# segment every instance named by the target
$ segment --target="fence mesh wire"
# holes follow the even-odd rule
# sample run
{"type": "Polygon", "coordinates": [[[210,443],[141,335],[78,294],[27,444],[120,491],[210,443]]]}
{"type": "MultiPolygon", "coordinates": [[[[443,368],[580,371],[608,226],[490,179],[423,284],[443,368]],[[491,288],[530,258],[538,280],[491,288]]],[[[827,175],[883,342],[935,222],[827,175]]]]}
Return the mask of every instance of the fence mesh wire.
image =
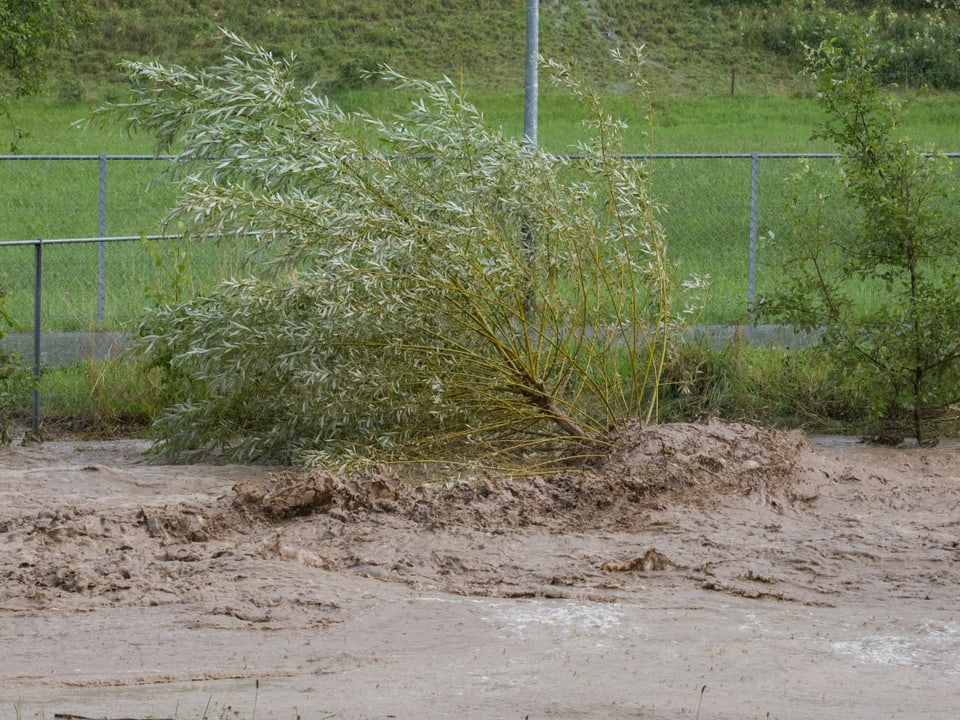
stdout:
{"type": "MultiPolygon", "coordinates": [[[[176,188],[164,173],[170,160],[139,156],[0,156],[0,286],[7,294],[6,307],[15,324],[13,335],[33,333],[35,246],[8,242],[43,239],[41,328],[51,347],[55,334],[82,333],[84,337],[73,341],[74,353],[43,359],[50,364],[83,359],[105,344],[85,337],[93,332],[130,333],[148,306],[183,299],[222,278],[241,274],[252,244],[190,243],[177,235],[178,228],[165,226],[163,220],[176,203],[176,188]],[[56,244],[56,239],[105,237],[105,242],[56,244]],[[133,241],[109,241],[120,236],[139,238],[133,241]]],[[[636,158],[652,171],[653,194],[666,209],[661,218],[669,244],[669,253],[681,276],[693,273],[711,276],[711,291],[702,322],[710,324],[741,324],[750,321],[751,209],[756,217],[755,291],[758,297],[772,289],[787,271],[767,237],[789,235],[793,209],[807,201],[813,189],[790,181],[804,162],[818,166],[828,179],[824,191],[830,195],[826,230],[842,240],[857,227],[857,210],[843,195],[833,159],[827,156],[745,155],[697,155],[636,158]],[[758,182],[755,203],[751,191],[754,171],[758,182]]],[[[17,349],[29,347],[22,336],[17,349]]],[[[4,341],[9,348],[16,337],[4,341]]]]}
{"type": "Polygon", "coordinates": [[[161,298],[173,301],[199,287],[240,271],[246,248],[212,243],[188,244],[164,220],[176,203],[176,189],[164,173],[168,161],[144,156],[72,156],[16,157],[0,158],[0,284],[7,294],[7,308],[19,331],[30,332],[33,320],[35,248],[26,241],[44,240],[42,320],[44,332],[90,331],[96,329],[121,330],[141,315],[144,306],[161,298]],[[104,242],[60,242],[65,239],[88,239],[104,237],[104,242]],[[116,238],[137,238],[133,242],[116,238]]]}

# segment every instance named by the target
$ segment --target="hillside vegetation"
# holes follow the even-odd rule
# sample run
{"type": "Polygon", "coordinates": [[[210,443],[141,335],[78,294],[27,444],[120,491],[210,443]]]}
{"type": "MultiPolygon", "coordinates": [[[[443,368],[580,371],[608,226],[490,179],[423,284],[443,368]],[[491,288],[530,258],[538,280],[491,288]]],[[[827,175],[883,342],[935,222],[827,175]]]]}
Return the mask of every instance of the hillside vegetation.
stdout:
{"type": "MultiPolygon", "coordinates": [[[[526,3],[522,0],[239,0],[92,0],[90,22],[78,32],[73,48],[58,55],[47,92],[64,100],[95,99],[123,84],[117,65],[121,59],[154,59],[194,66],[217,56],[222,26],[277,53],[298,55],[301,79],[321,82],[328,93],[357,89],[370,82],[363,73],[385,62],[411,76],[461,78],[472,91],[510,92],[522,88],[526,3]]],[[[542,0],[540,10],[542,55],[579,64],[587,78],[614,92],[622,89],[607,58],[611,47],[643,43],[647,49],[650,82],[656,95],[713,96],[734,92],[754,95],[793,94],[807,90],[799,78],[804,44],[815,44],[824,37],[845,37],[848,16],[868,17],[888,63],[887,80],[910,86],[925,84],[937,89],[960,88],[960,2],[939,0],[890,0],[884,3],[813,0],[770,1],[696,0],[680,3],[664,0],[542,0]]]]}

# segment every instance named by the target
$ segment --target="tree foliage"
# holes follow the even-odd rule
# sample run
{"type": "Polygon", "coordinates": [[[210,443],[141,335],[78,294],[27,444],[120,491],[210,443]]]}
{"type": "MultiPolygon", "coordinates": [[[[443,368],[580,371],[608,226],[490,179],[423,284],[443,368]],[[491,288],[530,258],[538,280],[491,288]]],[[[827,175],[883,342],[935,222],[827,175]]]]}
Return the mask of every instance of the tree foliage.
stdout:
{"type": "MultiPolygon", "coordinates": [[[[864,29],[873,39],[876,56],[883,59],[883,63],[874,67],[875,73],[885,82],[914,87],[928,87],[943,90],[954,90],[960,87],[960,38],[956,30],[960,15],[960,4],[952,0],[897,0],[882,2],[851,2],[847,0],[796,0],[792,2],[754,3],[763,8],[758,12],[745,12],[744,35],[749,43],[803,63],[805,49],[829,41],[836,47],[853,49],[864,29]]],[[[745,8],[747,3],[736,3],[745,8]]]]}
{"type": "MultiPolygon", "coordinates": [[[[385,68],[382,78],[418,98],[406,113],[387,120],[342,109],[294,80],[291,64],[228,34],[230,52],[222,63],[199,72],[148,62],[127,65],[138,86],[133,99],[107,111],[157,135],[159,149],[177,149],[183,199],[176,216],[198,236],[217,236],[223,243],[242,233],[258,233],[261,249],[246,277],[225,280],[213,294],[159,310],[142,327],[146,352],[187,395],[156,426],[168,452],[217,447],[236,458],[341,464],[373,458],[450,457],[454,453],[542,448],[559,440],[580,451],[632,417],[655,418],[658,380],[670,329],[676,321],[664,237],[644,167],[616,157],[621,126],[604,114],[597,98],[558,65],[554,76],[585,101],[596,137],[579,149],[580,159],[559,159],[491,129],[454,83],[411,80],[385,68]]],[[[623,62],[638,71],[635,58],[623,62]]]]}
{"type": "Polygon", "coordinates": [[[957,190],[948,158],[911,146],[901,129],[901,107],[895,96],[876,81],[879,61],[869,36],[861,32],[845,50],[828,41],[810,52],[810,70],[817,81],[826,119],[816,136],[832,140],[839,150],[843,190],[861,209],[861,223],[851,240],[826,237],[817,218],[828,212],[829,194],[821,189],[811,203],[796,205],[802,217],[780,248],[795,271],[792,282],[765,302],[768,313],[802,325],[826,327],[824,346],[846,367],[860,374],[874,401],[874,417],[882,423],[881,438],[897,443],[910,431],[922,443],[930,437],[930,417],[960,399],[960,291],[957,280],[960,257],[960,225],[950,207],[957,190]],[[873,304],[853,301],[855,285],[875,289],[878,300],[873,304]]]}
{"type": "Polygon", "coordinates": [[[88,8],[85,0],[0,0],[0,69],[12,75],[18,94],[28,94],[38,91],[45,76],[47,64],[47,54],[51,49],[64,45],[73,37],[77,26],[86,20],[88,8]]]}

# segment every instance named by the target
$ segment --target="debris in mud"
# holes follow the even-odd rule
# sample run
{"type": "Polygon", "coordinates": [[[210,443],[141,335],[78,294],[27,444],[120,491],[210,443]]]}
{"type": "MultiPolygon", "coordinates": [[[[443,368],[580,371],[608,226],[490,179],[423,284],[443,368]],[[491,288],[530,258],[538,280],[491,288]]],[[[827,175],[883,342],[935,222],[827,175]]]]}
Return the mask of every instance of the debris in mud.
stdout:
{"type": "Polygon", "coordinates": [[[135,718],[117,718],[113,719],[103,718],[94,718],[68,713],[55,713],[54,716],[55,720],[140,720],[135,718]]]}
{"type": "Polygon", "coordinates": [[[162,509],[150,509],[140,508],[138,518],[150,537],[162,540],[167,540],[171,538],[180,538],[190,542],[200,542],[210,539],[211,535],[206,525],[206,521],[200,508],[181,506],[172,510],[162,509]]]}
{"type": "Polygon", "coordinates": [[[714,580],[706,580],[701,583],[700,587],[705,590],[718,592],[734,596],[757,600],[775,600],[781,602],[793,602],[812,607],[837,607],[834,603],[818,599],[807,599],[790,595],[784,592],[767,591],[725,583],[714,580]]]}
{"type": "Polygon", "coordinates": [[[664,571],[670,569],[682,567],[671,561],[667,556],[659,552],[654,548],[650,548],[642,556],[636,557],[624,563],[604,562],[600,569],[606,572],[628,572],[638,570],[645,572],[664,571]]]}
{"type": "Polygon", "coordinates": [[[335,510],[345,511],[370,510],[380,512],[397,511],[397,503],[404,497],[414,495],[414,489],[393,476],[369,474],[352,478],[341,478],[322,471],[316,471],[310,474],[284,473],[272,477],[268,483],[245,483],[234,486],[234,507],[260,515],[275,521],[335,510]]]}

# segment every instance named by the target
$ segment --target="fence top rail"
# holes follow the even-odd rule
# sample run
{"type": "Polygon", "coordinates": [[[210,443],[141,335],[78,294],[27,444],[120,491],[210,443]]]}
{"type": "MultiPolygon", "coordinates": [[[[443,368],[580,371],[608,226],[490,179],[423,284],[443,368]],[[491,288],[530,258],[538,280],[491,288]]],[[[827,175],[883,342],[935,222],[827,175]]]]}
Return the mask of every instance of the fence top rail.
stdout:
{"type": "MultiPolygon", "coordinates": [[[[0,247],[15,246],[36,246],[68,244],[139,241],[144,240],[149,241],[172,240],[182,238],[183,234],[163,234],[143,235],[135,235],[65,238],[37,238],[30,240],[14,240],[0,241],[0,247]]],[[[248,231],[240,234],[245,237],[258,237],[264,233],[257,231],[248,231]]],[[[220,238],[220,235],[209,235],[205,237],[220,238]]]]}
{"type": "MultiPolygon", "coordinates": [[[[651,160],[678,159],[805,159],[832,159],[843,157],[838,153],[820,153],[806,152],[784,153],[770,153],[753,152],[749,153],[621,153],[614,156],[623,159],[651,160]]],[[[554,156],[563,158],[576,159],[586,157],[581,153],[561,153],[554,156]]],[[[952,158],[960,158],[960,152],[944,152],[940,155],[952,158]]],[[[923,153],[929,157],[935,153],[923,153]]]]}
{"type": "MultiPolygon", "coordinates": [[[[621,153],[616,156],[622,159],[747,159],[754,157],[763,158],[828,158],[837,157],[836,153],[769,153],[749,152],[744,153],[621,153]]],[[[165,160],[175,160],[178,156],[174,155],[134,154],[23,154],[17,155],[0,155],[0,161],[70,161],[127,160],[142,161],[165,160]]],[[[574,159],[586,157],[579,153],[553,153],[555,157],[574,159]]],[[[952,156],[957,154],[945,153],[952,156]]]]}
{"type": "Polygon", "coordinates": [[[132,154],[15,154],[0,155],[0,161],[84,161],[115,160],[175,160],[177,155],[132,154]]]}
{"type": "MultiPolygon", "coordinates": [[[[746,152],[744,153],[621,153],[616,156],[622,159],[647,160],[686,159],[797,159],[805,158],[816,159],[839,158],[839,153],[818,153],[804,152],[786,153],[746,152]]],[[[61,154],[34,154],[12,155],[0,155],[0,161],[97,161],[101,160],[132,161],[176,160],[179,156],[167,154],[162,155],[146,154],[79,154],[75,155],[61,154]]],[[[578,153],[553,153],[556,158],[579,159],[586,156],[578,153]]],[[[960,158],[960,152],[943,152],[942,155],[951,158],[960,158]]]]}
{"type": "Polygon", "coordinates": [[[179,238],[183,235],[169,235],[159,234],[157,235],[136,235],[74,238],[53,238],[49,239],[37,238],[30,240],[16,240],[0,241],[0,247],[15,246],[29,246],[84,243],[133,241],[146,240],[150,241],[159,240],[169,240],[179,238]]]}

